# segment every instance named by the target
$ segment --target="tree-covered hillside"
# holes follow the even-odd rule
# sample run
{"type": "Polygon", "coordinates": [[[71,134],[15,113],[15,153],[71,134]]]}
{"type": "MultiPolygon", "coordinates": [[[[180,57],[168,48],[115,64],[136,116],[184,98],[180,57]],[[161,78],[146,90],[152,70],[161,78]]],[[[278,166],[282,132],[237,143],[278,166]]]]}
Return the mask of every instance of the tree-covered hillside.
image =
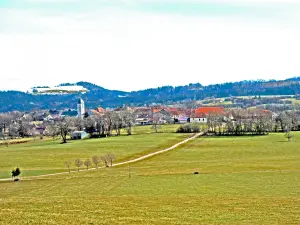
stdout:
{"type": "Polygon", "coordinates": [[[201,100],[210,97],[244,96],[255,95],[293,95],[300,94],[300,77],[297,77],[279,81],[274,80],[266,81],[261,80],[255,81],[247,81],[235,82],[203,86],[199,83],[176,87],[168,86],[143,90],[139,91],[129,92],[110,90],[104,88],[87,82],[79,82],[76,84],[87,88],[89,92],[82,94],[50,95],[37,95],[16,91],[4,91],[0,92],[0,112],[12,111],[14,110],[27,111],[35,109],[53,109],[76,108],[77,100],[80,96],[84,99],[88,108],[92,108],[100,106],[105,107],[115,107],[123,105],[142,105],[154,103],[163,103],[165,104],[194,99],[201,100]]]}

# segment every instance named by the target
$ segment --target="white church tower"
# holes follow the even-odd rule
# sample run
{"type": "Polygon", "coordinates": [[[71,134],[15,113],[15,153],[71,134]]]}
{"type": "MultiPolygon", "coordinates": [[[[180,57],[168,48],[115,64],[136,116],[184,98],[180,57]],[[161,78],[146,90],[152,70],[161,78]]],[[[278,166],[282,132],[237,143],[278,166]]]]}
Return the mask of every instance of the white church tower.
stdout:
{"type": "Polygon", "coordinates": [[[85,113],[85,105],[84,101],[80,98],[78,101],[77,107],[77,111],[78,115],[77,113],[78,118],[83,118],[83,117],[85,113]]]}

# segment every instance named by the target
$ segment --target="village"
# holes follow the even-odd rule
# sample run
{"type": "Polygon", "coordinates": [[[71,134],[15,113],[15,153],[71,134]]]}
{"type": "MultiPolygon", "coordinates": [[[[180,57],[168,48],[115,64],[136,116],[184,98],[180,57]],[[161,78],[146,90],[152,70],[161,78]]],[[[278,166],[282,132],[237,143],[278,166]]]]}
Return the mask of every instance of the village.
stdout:
{"type": "Polygon", "coordinates": [[[251,132],[263,134],[274,131],[279,131],[286,132],[299,129],[299,112],[295,111],[289,111],[278,113],[273,112],[259,108],[246,109],[236,108],[225,108],[216,106],[210,107],[207,106],[195,108],[181,107],[169,107],[164,105],[160,105],[139,107],[131,107],[125,106],[112,109],[106,109],[99,107],[92,109],[86,108],[84,100],[80,98],[77,101],[77,109],[55,110],[41,110],[29,112],[11,112],[4,114],[0,114],[0,139],[11,139],[28,137],[59,136],[62,132],[62,125],[71,120],[67,127],[66,136],[70,135],[71,139],[81,139],[93,136],[112,136],[115,129],[117,135],[120,135],[120,129],[126,129],[130,136],[132,127],[137,126],[144,126],[148,125],[153,126],[157,133],[159,125],[170,124],[198,124],[207,128],[207,131],[221,134],[221,130],[237,135],[251,132]]]}

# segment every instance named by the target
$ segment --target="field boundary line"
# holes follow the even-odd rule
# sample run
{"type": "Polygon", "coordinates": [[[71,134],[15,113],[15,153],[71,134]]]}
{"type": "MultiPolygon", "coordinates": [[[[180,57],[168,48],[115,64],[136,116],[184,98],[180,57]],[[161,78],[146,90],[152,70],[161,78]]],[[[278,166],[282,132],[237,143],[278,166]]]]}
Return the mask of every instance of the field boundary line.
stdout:
{"type": "MultiPolygon", "coordinates": [[[[194,135],[193,136],[186,139],[173,145],[170,147],[152,153],[146,154],[148,155],[141,156],[135,159],[130,160],[118,163],[112,165],[112,167],[120,166],[137,162],[144,160],[163,153],[170,151],[188,142],[197,138],[198,137],[203,135],[205,133],[201,132],[194,135]]],[[[34,176],[22,177],[22,180],[32,180],[44,177],[48,177],[60,175],[68,174],[70,173],[67,171],[65,172],[61,172],[57,173],[40,175],[34,176]]],[[[97,170],[97,168],[91,168],[87,170],[79,170],[81,171],[74,170],[70,172],[71,173],[85,172],[95,170],[97,170]]],[[[4,179],[0,179],[0,183],[2,181],[10,181],[13,179],[11,178],[2,178],[4,179]]],[[[103,167],[99,167],[98,169],[101,169],[105,168],[104,165],[103,167]]]]}

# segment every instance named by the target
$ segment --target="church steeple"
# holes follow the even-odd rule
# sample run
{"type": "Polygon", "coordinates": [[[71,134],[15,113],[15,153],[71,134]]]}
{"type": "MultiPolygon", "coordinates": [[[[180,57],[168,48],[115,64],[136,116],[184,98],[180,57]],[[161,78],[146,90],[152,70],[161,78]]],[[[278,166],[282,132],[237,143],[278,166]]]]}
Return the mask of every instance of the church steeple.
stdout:
{"type": "Polygon", "coordinates": [[[82,99],[81,97],[78,101],[77,105],[77,109],[78,115],[77,113],[78,118],[83,118],[85,111],[85,104],[83,100],[82,99]]]}

